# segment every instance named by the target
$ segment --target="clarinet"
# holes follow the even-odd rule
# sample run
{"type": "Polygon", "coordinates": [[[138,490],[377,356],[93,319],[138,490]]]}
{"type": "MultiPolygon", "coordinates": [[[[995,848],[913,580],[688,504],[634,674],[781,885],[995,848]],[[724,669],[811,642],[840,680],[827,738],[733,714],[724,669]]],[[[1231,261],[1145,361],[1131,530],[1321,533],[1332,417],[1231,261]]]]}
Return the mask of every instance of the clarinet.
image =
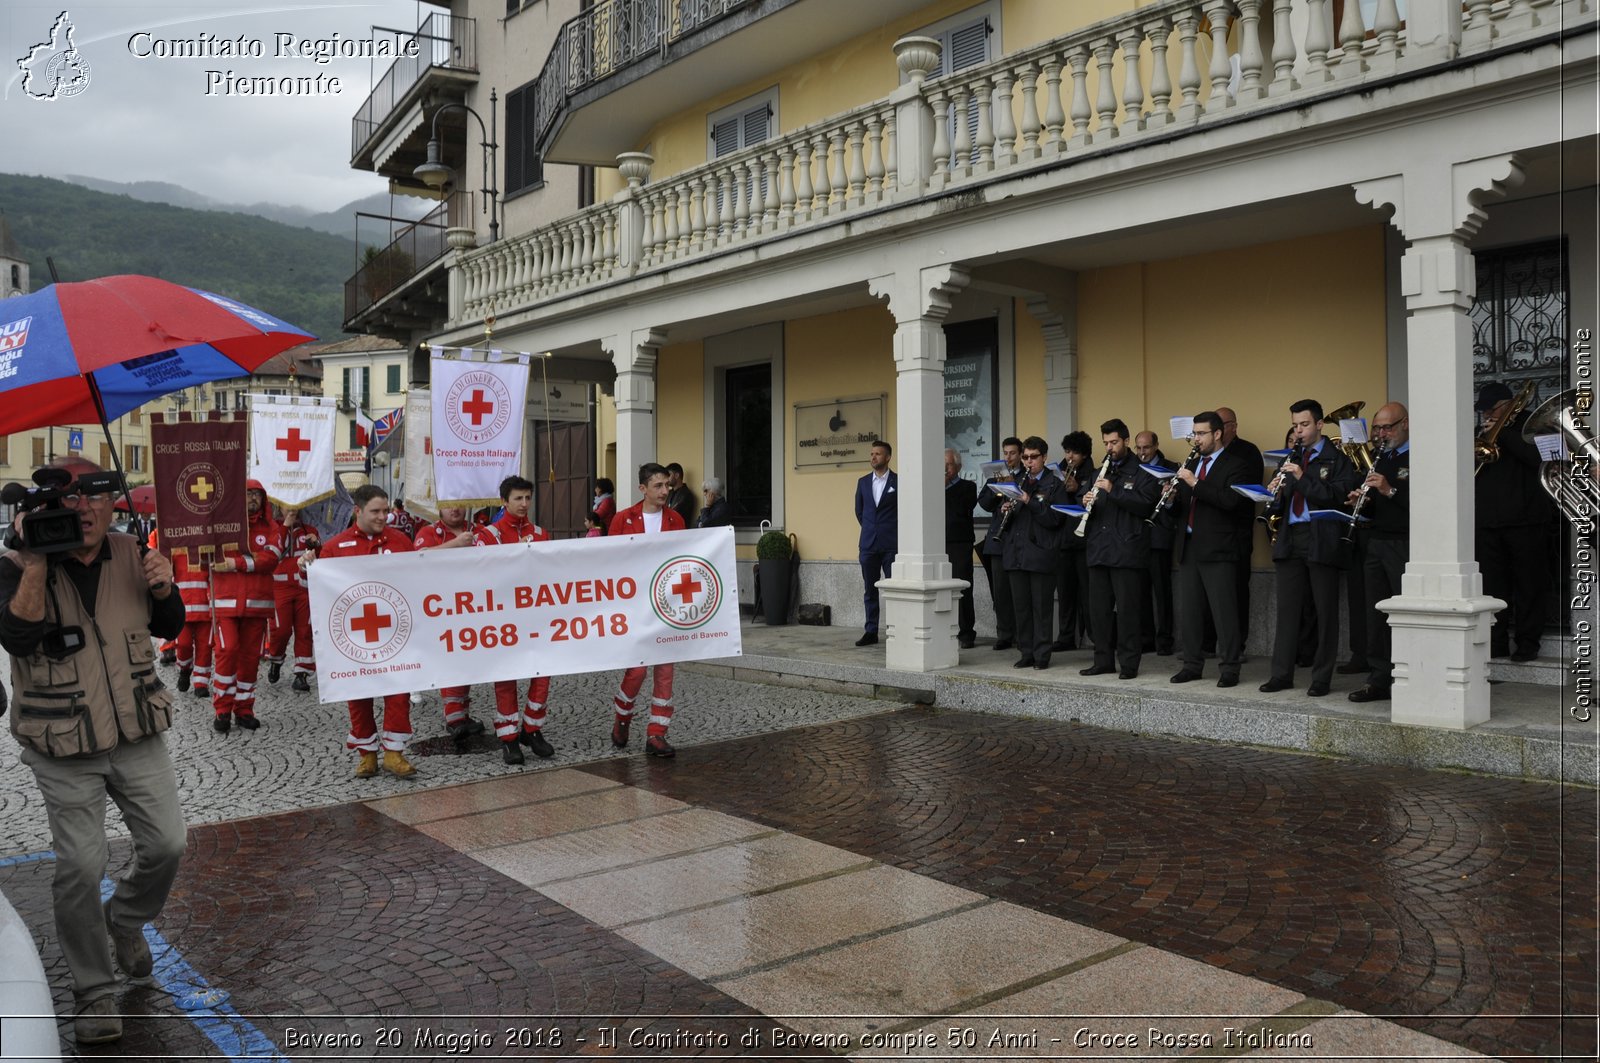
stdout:
{"type": "MultiPolygon", "coordinates": [[[[1358,518],[1368,499],[1371,488],[1370,482],[1364,482],[1354,503],[1351,510],[1351,522],[1343,537],[1346,542],[1354,542],[1358,518]]],[[[1385,439],[1380,444],[1373,458],[1373,465],[1374,471],[1378,462],[1388,450],[1389,440],[1385,439]]]]}
{"type": "MultiPolygon", "coordinates": [[[[1165,483],[1152,514],[1145,522],[1153,526],[1159,518],[1161,514],[1173,504],[1177,495],[1177,488],[1180,481],[1177,476],[1173,474],[1165,483]]],[[[1194,444],[1181,467],[1191,469],[1198,468],[1198,464],[1191,466],[1190,462],[1195,462],[1200,455],[1198,444],[1194,444]]]]}
{"type": "MultiPolygon", "coordinates": [[[[1015,501],[1008,499],[1002,506],[1001,519],[995,530],[989,538],[990,542],[997,544],[1001,543],[1014,511],[1015,501]]],[[[1015,475],[1008,470],[1004,479],[1008,482],[1015,482],[1015,475]]],[[[997,482],[1002,478],[994,477],[997,482]]]]}
{"type": "MultiPolygon", "coordinates": [[[[1098,497],[1098,489],[1086,502],[1084,506],[1085,511],[1074,531],[1075,537],[1085,537],[1088,524],[1095,502],[1098,497]]],[[[1093,483],[1105,478],[1112,460],[1111,456],[1108,452],[1093,483]]]]}

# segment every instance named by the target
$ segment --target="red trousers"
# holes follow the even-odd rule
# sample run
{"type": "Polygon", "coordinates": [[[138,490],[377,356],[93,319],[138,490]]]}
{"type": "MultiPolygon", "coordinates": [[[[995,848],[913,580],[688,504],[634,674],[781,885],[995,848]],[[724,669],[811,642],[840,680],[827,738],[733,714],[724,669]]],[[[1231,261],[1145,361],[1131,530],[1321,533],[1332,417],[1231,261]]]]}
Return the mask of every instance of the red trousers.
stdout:
{"type": "Polygon", "coordinates": [[[179,667],[192,669],[191,682],[196,686],[209,688],[211,681],[212,647],[211,636],[211,622],[209,618],[201,621],[186,622],[176,641],[176,661],[179,667]]]}
{"type": "Polygon", "coordinates": [[[383,696],[384,730],[380,740],[374,713],[374,698],[351,700],[347,702],[351,723],[351,730],[347,740],[347,748],[364,751],[377,752],[381,748],[387,750],[403,751],[412,736],[410,716],[410,694],[401,693],[383,696]]]}
{"type": "Polygon", "coordinates": [[[293,672],[311,674],[315,671],[308,590],[292,584],[286,589],[275,585],[275,615],[267,643],[266,654],[269,661],[281,664],[285,658],[290,636],[294,637],[295,653],[293,672]]]}
{"type": "Polygon", "coordinates": [[[447,726],[467,720],[469,707],[469,695],[470,687],[465,686],[440,688],[440,693],[443,700],[444,719],[447,726]]]}
{"type": "Polygon", "coordinates": [[[268,622],[267,617],[213,616],[213,628],[215,656],[212,690],[213,707],[217,715],[253,716],[256,684],[262,648],[268,622]]]}
{"type": "Polygon", "coordinates": [[[548,677],[534,677],[529,680],[526,703],[518,705],[518,683],[514,681],[497,681],[494,685],[496,701],[495,733],[501,741],[515,741],[520,729],[529,733],[541,731],[545,720],[550,681],[548,677]]]}
{"type": "MultiPolygon", "coordinates": [[[[654,668],[651,708],[647,729],[647,736],[666,736],[674,710],[672,699],[674,668],[673,664],[657,664],[654,668]]],[[[635,700],[642,686],[646,667],[640,666],[626,670],[621,681],[619,692],[613,699],[617,719],[625,722],[631,720],[635,700]]]]}

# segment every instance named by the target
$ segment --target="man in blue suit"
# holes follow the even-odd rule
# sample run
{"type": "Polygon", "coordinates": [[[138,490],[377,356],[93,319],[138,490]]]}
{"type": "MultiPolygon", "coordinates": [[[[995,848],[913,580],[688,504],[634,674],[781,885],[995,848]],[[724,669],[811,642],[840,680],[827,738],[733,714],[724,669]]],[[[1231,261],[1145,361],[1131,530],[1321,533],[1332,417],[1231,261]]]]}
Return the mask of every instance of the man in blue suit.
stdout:
{"type": "Polygon", "coordinates": [[[858,481],[855,497],[855,516],[861,528],[859,540],[859,558],[864,581],[865,633],[856,643],[857,647],[876,644],[878,640],[879,596],[876,586],[878,580],[889,576],[898,545],[897,496],[897,475],[888,468],[892,449],[887,442],[876,440],[870,450],[871,471],[858,481]]]}

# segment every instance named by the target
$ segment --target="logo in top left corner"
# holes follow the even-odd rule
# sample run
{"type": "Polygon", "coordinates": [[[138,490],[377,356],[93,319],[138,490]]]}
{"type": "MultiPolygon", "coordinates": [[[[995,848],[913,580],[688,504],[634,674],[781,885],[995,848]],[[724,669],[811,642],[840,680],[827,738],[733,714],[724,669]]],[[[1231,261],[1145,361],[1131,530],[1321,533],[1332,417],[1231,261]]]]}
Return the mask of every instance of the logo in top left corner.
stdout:
{"type": "Polygon", "coordinates": [[[75,27],[68,11],[62,11],[51,27],[49,39],[34,45],[16,63],[23,73],[22,88],[26,95],[36,100],[53,101],[81,94],[90,84],[90,68],[88,62],[77,49],[74,40],[75,27]]]}

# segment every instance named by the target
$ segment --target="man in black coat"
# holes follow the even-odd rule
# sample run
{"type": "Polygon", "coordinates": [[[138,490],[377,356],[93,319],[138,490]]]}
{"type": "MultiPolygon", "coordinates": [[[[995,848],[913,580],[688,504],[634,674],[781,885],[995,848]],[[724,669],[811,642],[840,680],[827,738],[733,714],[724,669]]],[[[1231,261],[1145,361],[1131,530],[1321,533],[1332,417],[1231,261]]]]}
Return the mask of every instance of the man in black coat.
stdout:
{"type": "MultiPolygon", "coordinates": [[[[1358,533],[1365,542],[1363,570],[1365,604],[1368,609],[1366,659],[1370,667],[1366,685],[1348,694],[1349,701],[1360,703],[1390,699],[1392,682],[1392,637],[1386,616],[1375,607],[1377,602],[1401,594],[1403,573],[1409,557],[1409,425],[1407,409],[1400,403],[1388,403],[1377,411],[1370,426],[1373,442],[1383,449],[1363,484],[1366,494],[1360,514],[1368,519],[1361,524],[1358,533]]],[[[1360,490],[1352,492],[1349,501],[1353,508],[1360,496],[1360,490]]]]}
{"type": "Polygon", "coordinates": [[[667,501],[667,506],[677,511],[683,519],[685,528],[695,527],[696,504],[693,493],[684,482],[684,470],[680,463],[672,462],[665,466],[669,475],[669,485],[670,489],[667,501]]]}
{"type": "Polygon", "coordinates": [[[732,525],[733,520],[731,504],[724,496],[722,481],[716,477],[709,477],[702,482],[703,506],[694,525],[697,529],[732,525]]]}
{"type": "Polygon", "coordinates": [[[973,512],[976,506],[977,488],[976,483],[961,476],[962,464],[961,457],[955,450],[947,448],[944,453],[945,484],[946,548],[952,571],[952,578],[966,581],[968,585],[962,592],[958,608],[958,645],[965,650],[975,647],[975,621],[972,589],[974,548],[973,512]]]}
{"type": "Polygon", "coordinates": [[[1001,458],[1007,469],[1003,475],[986,480],[978,499],[978,505],[992,516],[978,550],[990,586],[996,621],[996,641],[992,649],[999,651],[1012,648],[1015,638],[1014,619],[1015,613],[1010,591],[1010,584],[1002,563],[1002,542],[999,532],[1006,497],[992,488],[995,483],[1016,483],[1024,473],[1021,462],[1022,440],[1013,436],[1002,440],[1001,458]]]}
{"type": "MultiPolygon", "coordinates": [[[[1067,516],[1061,536],[1062,554],[1057,573],[1058,637],[1051,649],[1058,652],[1076,648],[1079,635],[1088,633],[1088,578],[1086,540],[1074,534],[1080,518],[1067,516]]],[[[1089,463],[1094,445],[1086,432],[1078,430],[1066,434],[1061,441],[1062,451],[1058,474],[1063,482],[1063,504],[1081,505],[1083,497],[1091,487],[1097,467],[1089,463]]]]}
{"type": "Polygon", "coordinates": [[[1023,478],[1017,483],[1021,496],[1007,501],[1011,511],[1003,541],[1002,563],[1011,584],[1017,642],[1021,654],[1013,667],[1047,669],[1050,661],[1052,595],[1059,558],[1059,539],[1066,517],[1051,507],[1063,503],[1062,482],[1045,466],[1049,445],[1039,436],[1031,436],[1022,442],[1023,478]]]}
{"type": "MultiPolygon", "coordinates": [[[[1548,540],[1555,507],[1539,481],[1541,460],[1536,447],[1521,436],[1530,412],[1525,409],[1497,434],[1498,459],[1483,464],[1475,479],[1476,556],[1482,575],[1483,593],[1507,602],[1508,607],[1497,614],[1491,632],[1491,656],[1521,661],[1535,660],[1548,615],[1550,590],[1548,540]]],[[[1510,387],[1496,380],[1482,386],[1475,408],[1483,414],[1486,427],[1504,414],[1514,401],[1510,387]]]]}
{"type": "MultiPolygon", "coordinates": [[[[1241,562],[1236,571],[1236,609],[1239,622],[1241,645],[1247,643],[1250,617],[1250,583],[1255,536],[1256,513],[1253,506],[1244,506],[1234,516],[1236,534],[1241,555],[1241,562]]],[[[1264,482],[1264,466],[1262,452],[1253,442],[1239,437],[1237,415],[1230,407],[1220,407],[1215,411],[1223,420],[1223,448],[1242,462],[1242,467],[1246,469],[1247,481],[1260,485],[1264,482]]]]}
{"type": "MultiPolygon", "coordinates": [[[[1146,588],[1141,597],[1141,624],[1144,638],[1142,650],[1164,656],[1174,653],[1173,581],[1172,577],[1174,510],[1170,507],[1155,514],[1150,531],[1150,560],[1146,572],[1146,588]]],[[[1142,465],[1175,472],[1180,464],[1167,458],[1159,447],[1159,439],[1153,431],[1145,430],[1134,437],[1134,451],[1142,465]]],[[[1169,481],[1162,481],[1164,495],[1169,481]]]]}
{"type": "Polygon", "coordinates": [[[1108,460],[1083,503],[1092,510],[1081,519],[1087,526],[1088,601],[1095,662],[1079,674],[1091,676],[1113,671],[1114,654],[1123,680],[1137,677],[1143,648],[1140,620],[1144,573],[1149,563],[1149,526],[1145,521],[1151,516],[1160,491],[1160,482],[1141,468],[1129,445],[1128,427],[1118,418],[1100,425],[1108,460]]]}
{"type": "Polygon", "coordinates": [[[1324,410],[1317,400],[1303,399],[1291,405],[1292,453],[1279,470],[1285,475],[1279,494],[1269,508],[1278,507],[1284,518],[1273,552],[1276,575],[1277,618],[1270,678],[1259,690],[1270,693],[1292,688],[1302,607],[1308,594],[1317,612],[1318,638],[1307,696],[1318,697],[1328,694],[1337,654],[1341,540],[1345,525],[1340,521],[1311,519],[1310,511],[1340,508],[1361,478],[1348,458],[1322,435],[1324,410]]]}
{"type": "Polygon", "coordinates": [[[1220,673],[1219,688],[1237,686],[1244,648],[1238,622],[1235,573],[1242,563],[1236,513],[1241,509],[1253,513],[1254,504],[1234,489],[1237,484],[1255,483],[1260,479],[1244,458],[1223,447],[1222,417],[1209,411],[1195,415],[1193,441],[1200,454],[1195,468],[1184,467],[1176,476],[1179,486],[1174,508],[1179,566],[1181,670],[1169,679],[1173,683],[1186,683],[1203,677],[1205,617],[1210,616],[1216,634],[1220,673]]]}

